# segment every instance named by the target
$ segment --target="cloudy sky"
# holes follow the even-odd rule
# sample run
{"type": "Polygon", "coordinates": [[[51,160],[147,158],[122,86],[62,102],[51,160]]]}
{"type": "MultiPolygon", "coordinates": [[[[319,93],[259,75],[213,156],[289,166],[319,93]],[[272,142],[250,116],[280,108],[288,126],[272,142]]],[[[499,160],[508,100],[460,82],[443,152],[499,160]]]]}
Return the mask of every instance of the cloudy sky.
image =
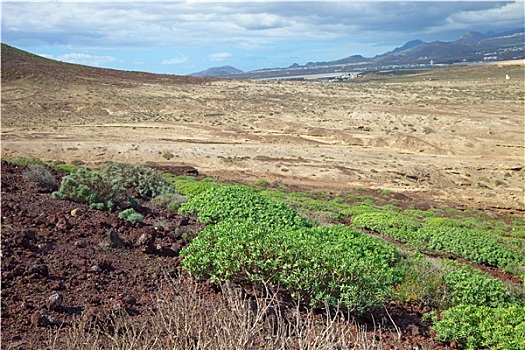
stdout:
{"type": "Polygon", "coordinates": [[[413,39],[450,41],[455,40],[465,31],[472,30],[484,33],[491,31],[500,32],[524,27],[524,2],[466,1],[407,1],[403,2],[391,1],[235,1],[217,2],[197,0],[187,1],[24,1],[4,1],[2,5],[1,38],[3,42],[34,53],[63,61],[110,68],[173,74],[190,74],[210,67],[230,65],[245,71],[271,67],[284,67],[295,63],[304,64],[310,61],[323,61],[339,59],[356,54],[371,57],[391,50],[413,39]]]}

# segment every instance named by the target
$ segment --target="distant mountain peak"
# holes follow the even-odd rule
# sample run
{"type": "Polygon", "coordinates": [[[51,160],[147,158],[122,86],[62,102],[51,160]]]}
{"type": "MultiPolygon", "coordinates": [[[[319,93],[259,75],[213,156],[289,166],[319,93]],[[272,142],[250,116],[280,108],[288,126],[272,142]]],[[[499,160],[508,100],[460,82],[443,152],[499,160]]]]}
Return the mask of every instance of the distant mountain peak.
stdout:
{"type": "Polygon", "coordinates": [[[217,67],[213,67],[197,73],[190,74],[191,76],[202,77],[229,77],[232,75],[245,73],[241,70],[236,68],[229,65],[224,65],[226,66],[217,67]]]}
{"type": "Polygon", "coordinates": [[[424,43],[424,42],[418,39],[413,40],[409,41],[406,43],[401,47],[395,49],[391,52],[396,52],[406,50],[414,47],[424,43]]]}
{"type": "Polygon", "coordinates": [[[469,45],[478,43],[480,41],[486,37],[482,34],[478,32],[473,31],[469,31],[465,33],[459,38],[459,39],[455,41],[456,44],[469,45]]]}

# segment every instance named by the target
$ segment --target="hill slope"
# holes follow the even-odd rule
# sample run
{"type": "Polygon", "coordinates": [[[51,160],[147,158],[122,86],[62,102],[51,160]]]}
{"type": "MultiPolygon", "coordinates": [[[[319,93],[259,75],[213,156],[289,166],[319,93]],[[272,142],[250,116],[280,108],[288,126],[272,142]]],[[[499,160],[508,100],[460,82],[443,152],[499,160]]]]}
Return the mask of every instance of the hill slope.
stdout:
{"type": "Polygon", "coordinates": [[[51,81],[63,83],[98,83],[103,85],[122,86],[132,86],[139,82],[156,82],[163,81],[176,84],[193,83],[203,83],[209,81],[209,79],[183,76],[155,74],[150,73],[126,71],[111,69],[93,67],[63,62],[46,58],[21,50],[3,43],[1,45],[1,69],[3,81],[7,81],[25,79],[36,81],[51,81]]]}

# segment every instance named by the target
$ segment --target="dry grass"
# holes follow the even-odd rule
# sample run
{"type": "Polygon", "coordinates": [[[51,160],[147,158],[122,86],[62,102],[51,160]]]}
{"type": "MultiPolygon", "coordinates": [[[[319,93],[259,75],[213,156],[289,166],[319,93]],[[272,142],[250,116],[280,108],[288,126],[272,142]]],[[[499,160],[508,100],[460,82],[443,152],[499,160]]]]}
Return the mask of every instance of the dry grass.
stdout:
{"type": "Polygon", "coordinates": [[[380,329],[370,333],[366,328],[344,318],[341,312],[336,311],[331,314],[320,315],[310,311],[300,311],[296,308],[284,308],[274,295],[267,297],[246,297],[239,288],[231,285],[224,285],[220,294],[202,293],[202,286],[189,276],[182,274],[178,279],[169,279],[170,287],[164,292],[159,294],[156,313],[146,321],[142,318],[139,323],[133,317],[113,316],[101,327],[95,327],[80,321],[69,327],[54,331],[50,336],[51,349],[230,349],[382,349],[380,329]]]}

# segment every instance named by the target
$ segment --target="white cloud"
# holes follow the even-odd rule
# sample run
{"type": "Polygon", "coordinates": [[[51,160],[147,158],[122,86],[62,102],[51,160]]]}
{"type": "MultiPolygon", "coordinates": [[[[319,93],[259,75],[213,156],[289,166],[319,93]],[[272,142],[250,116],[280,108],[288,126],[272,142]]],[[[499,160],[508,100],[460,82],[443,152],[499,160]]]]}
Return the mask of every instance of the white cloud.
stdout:
{"type": "Polygon", "coordinates": [[[174,65],[186,63],[189,61],[189,57],[185,55],[179,55],[179,56],[174,58],[168,59],[162,61],[161,64],[174,65]]]}
{"type": "Polygon", "coordinates": [[[290,26],[291,22],[290,21],[278,15],[267,13],[260,13],[254,14],[248,13],[246,14],[239,14],[235,16],[235,23],[242,28],[249,30],[263,30],[279,28],[290,26]]]}
{"type": "Polygon", "coordinates": [[[513,30],[512,26],[517,22],[521,21],[523,25],[524,15],[524,1],[519,1],[517,2],[509,3],[504,6],[484,10],[472,11],[461,11],[451,14],[447,19],[448,24],[452,27],[456,27],[462,29],[469,29],[474,26],[484,26],[491,27],[493,26],[506,27],[513,30]],[[487,19],[491,20],[487,24],[487,19]]]}
{"type": "Polygon", "coordinates": [[[477,26],[468,30],[483,30],[488,27],[495,31],[517,28],[523,25],[523,2],[505,3],[490,1],[416,1],[397,2],[391,1],[341,1],[331,2],[289,1],[211,2],[193,1],[181,2],[146,1],[129,3],[103,2],[4,2],[2,6],[2,39],[8,42],[25,46],[42,46],[46,45],[63,46],[72,45],[78,48],[145,48],[173,46],[216,49],[224,46],[239,48],[239,45],[270,45],[274,43],[292,40],[302,41],[307,40],[356,39],[369,34],[384,37],[385,33],[390,34],[411,35],[436,29],[434,32],[477,26]]]}
{"type": "Polygon", "coordinates": [[[69,53],[67,54],[59,55],[57,56],[45,54],[41,54],[40,56],[60,61],[78,64],[92,66],[103,66],[117,61],[116,57],[110,56],[100,56],[78,53],[69,53]]]}
{"type": "Polygon", "coordinates": [[[214,62],[224,61],[225,60],[229,58],[233,57],[233,54],[225,52],[220,52],[222,53],[214,53],[209,55],[209,61],[214,62]]]}

